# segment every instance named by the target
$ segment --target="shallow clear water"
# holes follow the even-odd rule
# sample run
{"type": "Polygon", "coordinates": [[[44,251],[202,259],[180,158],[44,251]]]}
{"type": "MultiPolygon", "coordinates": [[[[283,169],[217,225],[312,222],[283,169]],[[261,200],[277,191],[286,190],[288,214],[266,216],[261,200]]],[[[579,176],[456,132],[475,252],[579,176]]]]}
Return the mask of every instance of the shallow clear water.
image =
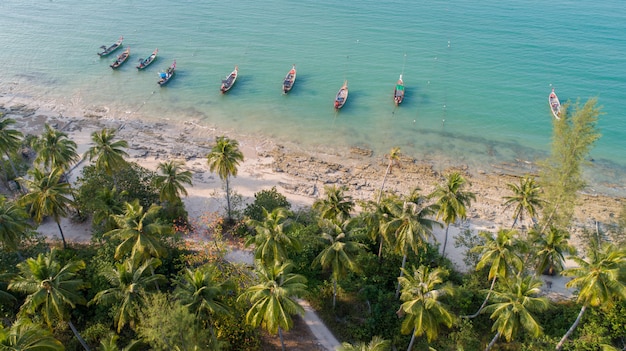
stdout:
{"type": "Polygon", "coordinates": [[[105,106],[112,117],[167,118],[171,120],[189,120],[247,134],[255,133],[318,148],[357,146],[383,153],[396,146],[417,159],[435,159],[485,169],[498,163],[537,160],[549,150],[552,122],[546,98],[553,85],[562,102],[597,97],[604,110],[599,125],[603,136],[592,152],[595,166],[589,175],[594,182],[624,184],[626,164],[626,121],[625,117],[626,67],[622,58],[626,56],[626,14],[620,1],[551,1],[549,9],[543,1],[508,2],[456,0],[428,2],[385,1],[333,2],[326,0],[303,2],[280,0],[252,1],[177,1],[3,0],[1,4],[0,60],[5,66],[0,81],[0,92],[21,93],[60,104],[80,106],[105,106]],[[130,60],[116,72],[107,67],[122,50],[104,59],[96,55],[100,45],[111,45],[121,35],[125,35],[124,46],[132,48],[130,60]],[[336,114],[332,100],[346,78],[351,91],[345,107],[336,114]],[[238,64],[240,77],[232,90],[223,96],[219,91],[220,81],[238,64]],[[280,94],[282,79],[294,63],[299,71],[294,89],[287,95],[280,94]],[[392,103],[393,88],[400,73],[406,84],[406,99],[398,109],[392,103]],[[178,72],[166,87],[157,86],[158,74],[176,59],[178,72]],[[140,73],[134,68],[137,61],[159,47],[158,61],[140,73]]]}

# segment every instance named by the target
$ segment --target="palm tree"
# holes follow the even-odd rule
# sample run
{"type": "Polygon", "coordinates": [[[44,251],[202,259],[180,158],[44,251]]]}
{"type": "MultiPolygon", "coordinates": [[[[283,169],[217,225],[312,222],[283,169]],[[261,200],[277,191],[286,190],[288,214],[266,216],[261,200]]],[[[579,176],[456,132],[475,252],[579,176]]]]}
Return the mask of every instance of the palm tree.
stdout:
{"type": "Polygon", "coordinates": [[[26,318],[19,318],[8,330],[0,328],[0,351],[64,351],[65,349],[62,343],[58,340],[47,330],[38,326],[26,318]]]}
{"type": "Polygon", "coordinates": [[[216,266],[206,266],[194,269],[186,268],[181,278],[176,281],[176,287],[175,294],[190,311],[203,320],[210,323],[213,316],[220,315],[227,315],[231,314],[229,305],[225,303],[224,298],[227,294],[235,288],[234,283],[229,280],[219,282],[218,273],[216,266]]]}
{"type": "Polygon", "coordinates": [[[380,203],[388,174],[391,172],[393,166],[395,165],[399,165],[400,155],[400,148],[398,147],[393,147],[390,151],[389,155],[387,155],[388,163],[386,170],[380,190],[377,202],[380,203]]]}
{"type": "Polygon", "coordinates": [[[46,174],[36,167],[29,172],[33,180],[28,180],[22,179],[25,183],[30,192],[22,196],[18,201],[19,204],[28,208],[31,216],[36,223],[40,224],[43,220],[45,216],[52,216],[56,222],[62,238],[64,248],[68,247],[60,224],[61,217],[67,217],[69,208],[74,206],[74,201],[69,198],[73,193],[69,183],[63,183],[60,181],[63,174],[63,168],[56,167],[46,174]]]}
{"type": "Polygon", "coordinates": [[[93,225],[103,229],[104,232],[110,231],[117,228],[116,227],[114,216],[123,213],[124,209],[124,206],[118,198],[118,193],[116,188],[114,187],[110,189],[107,186],[96,191],[95,195],[92,199],[92,203],[94,210],[92,217],[92,221],[93,225]]]}
{"type": "Polygon", "coordinates": [[[111,332],[107,339],[100,340],[100,351],[133,351],[140,350],[142,346],[142,342],[135,340],[131,340],[124,348],[120,348],[117,344],[119,336],[111,332]]]}
{"type": "Polygon", "coordinates": [[[75,142],[68,138],[67,134],[54,129],[47,124],[46,123],[44,132],[39,138],[34,140],[32,145],[37,154],[35,162],[42,165],[45,169],[50,170],[57,168],[61,168],[63,173],[69,168],[70,164],[79,160],[79,156],[76,151],[77,147],[75,142]]]}
{"type": "Polygon", "coordinates": [[[516,238],[517,232],[512,229],[501,229],[494,235],[489,232],[480,232],[479,235],[483,238],[485,243],[470,249],[474,252],[480,252],[481,256],[476,268],[477,271],[489,266],[488,278],[492,281],[486,297],[482,304],[476,313],[472,315],[463,317],[469,318],[473,318],[480,314],[487,302],[494,288],[497,278],[504,278],[508,277],[515,272],[520,272],[523,267],[523,260],[516,254],[516,249],[518,245],[516,238]]]}
{"type": "Polygon", "coordinates": [[[156,185],[159,190],[160,201],[164,202],[166,201],[173,204],[181,202],[181,195],[187,196],[187,191],[184,186],[184,184],[192,185],[192,174],[189,170],[184,171],[180,168],[184,163],[180,161],[168,161],[160,163],[159,162],[158,169],[163,174],[156,177],[156,185]]]}
{"type": "Polygon", "coordinates": [[[342,223],[350,218],[350,212],[354,209],[355,204],[351,197],[344,194],[349,189],[345,186],[338,187],[333,185],[334,186],[325,186],[325,198],[316,200],[313,204],[313,208],[320,212],[320,217],[324,219],[332,220],[338,223],[342,223]]]}
{"type": "Polygon", "coordinates": [[[106,268],[100,273],[110,284],[111,288],[99,291],[89,303],[89,305],[95,304],[108,306],[110,305],[114,306],[114,322],[117,327],[117,333],[121,332],[122,328],[128,323],[132,329],[139,319],[139,314],[144,304],[145,295],[151,286],[159,281],[164,281],[165,277],[160,274],[152,274],[150,273],[162,263],[158,258],[152,258],[145,260],[140,266],[138,258],[128,258],[122,263],[116,263],[115,268],[111,267],[106,268]]]}
{"type": "Polygon", "coordinates": [[[226,195],[228,214],[228,222],[232,221],[229,180],[230,176],[236,177],[237,175],[239,162],[243,162],[244,158],[243,154],[239,149],[239,144],[236,140],[230,139],[224,136],[216,137],[216,144],[208,155],[207,157],[210,171],[217,173],[222,181],[225,181],[226,189],[226,195]]]}
{"type": "Polygon", "coordinates": [[[511,183],[507,183],[507,187],[513,192],[513,196],[506,196],[502,198],[506,200],[504,203],[507,208],[514,206],[515,208],[513,216],[514,221],[511,228],[514,228],[518,220],[523,220],[525,212],[533,220],[537,215],[537,210],[542,208],[545,201],[541,198],[542,190],[533,177],[527,175],[520,180],[519,186],[511,183]]]}
{"type": "Polygon", "coordinates": [[[547,231],[542,233],[537,230],[532,230],[528,233],[535,251],[535,276],[546,273],[549,275],[553,275],[564,270],[565,252],[572,256],[576,251],[575,247],[569,244],[568,239],[571,237],[567,231],[550,226],[547,231]]]}
{"type": "Polygon", "coordinates": [[[32,228],[28,222],[28,216],[23,208],[14,203],[6,201],[4,197],[0,195],[0,242],[7,251],[16,251],[20,242],[26,231],[32,228]]]}
{"type": "Polygon", "coordinates": [[[245,322],[254,327],[261,326],[272,335],[278,333],[283,351],[286,351],[282,334],[282,330],[288,331],[293,325],[292,314],[304,315],[304,308],[299,305],[295,299],[306,292],[306,278],[301,275],[290,273],[293,266],[291,263],[276,263],[267,267],[258,259],[256,265],[256,273],[259,283],[248,288],[238,297],[237,301],[247,301],[253,304],[245,316],[245,322]]]}
{"type": "Polygon", "coordinates": [[[369,201],[362,205],[365,211],[361,213],[360,218],[363,222],[368,233],[371,239],[379,242],[378,256],[380,261],[382,259],[382,255],[383,245],[385,241],[390,241],[388,236],[387,223],[394,218],[393,217],[389,209],[390,208],[394,207],[393,204],[396,200],[394,196],[383,197],[380,202],[369,201]]]}
{"type": "Polygon", "coordinates": [[[337,292],[337,283],[339,279],[345,277],[349,271],[357,272],[360,270],[355,261],[355,259],[365,246],[351,238],[350,221],[346,221],[340,226],[333,222],[328,220],[322,225],[323,231],[320,237],[327,245],[313,261],[312,266],[320,266],[324,269],[331,268],[332,273],[333,291],[333,307],[335,309],[337,292]]]}
{"type": "Polygon", "coordinates": [[[284,231],[289,213],[285,208],[279,207],[269,213],[263,208],[264,221],[258,221],[250,219],[246,223],[255,229],[256,235],[249,238],[246,242],[246,246],[255,245],[255,259],[259,259],[270,266],[273,262],[284,262],[288,256],[288,250],[292,250],[299,251],[301,248],[301,244],[297,239],[287,235],[284,231]]]}
{"type": "Polygon", "coordinates": [[[12,169],[13,173],[13,177],[18,177],[17,171],[13,162],[10,155],[14,152],[20,147],[23,134],[16,130],[10,129],[10,125],[17,122],[13,119],[7,118],[3,118],[4,114],[0,114],[0,153],[3,153],[7,158],[12,169]]]}
{"type": "MultiPolygon", "coordinates": [[[[393,234],[395,246],[394,251],[403,255],[400,277],[402,277],[408,254],[410,248],[413,252],[418,253],[420,247],[424,248],[429,239],[432,238],[433,225],[441,225],[437,221],[427,218],[432,216],[435,212],[435,207],[431,206],[424,206],[426,198],[419,194],[419,189],[415,189],[409,197],[389,204],[389,208],[391,215],[388,222],[385,223],[385,230],[388,234],[387,235],[393,234]]],[[[396,297],[400,296],[400,284],[399,282],[396,292],[396,297]]]]}
{"type": "Polygon", "coordinates": [[[344,341],[341,346],[336,351],[386,351],[390,350],[391,344],[390,340],[385,340],[378,336],[374,336],[369,343],[358,343],[353,345],[344,341]]]}
{"type": "Polygon", "coordinates": [[[125,255],[130,252],[132,257],[138,255],[142,258],[155,257],[159,258],[167,255],[167,252],[161,243],[160,237],[171,233],[172,228],[159,222],[157,217],[160,207],[156,205],[152,205],[145,213],[143,207],[139,204],[139,200],[135,199],[132,203],[125,203],[125,209],[124,214],[113,216],[118,228],[105,233],[105,235],[122,240],[116,249],[115,254],[115,259],[120,259],[125,255]]]}
{"type": "Polygon", "coordinates": [[[8,288],[14,291],[27,294],[24,304],[20,307],[20,313],[30,315],[40,312],[47,324],[51,326],[54,318],[66,321],[79,341],[87,351],[89,348],[76,329],[70,319],[69,310],[75,308],[77,304],[85,304],[86,300],[79,291],[88,287],[88,284],[77,278],[77,272],[85,268],[85,263],[81,261],[69,261],[63,268],[56,259],[56,250],[52,251],[46,255],[40,253],[36,259],[30,258],[18,264],[17,267],[19,272],[11,281],[8,288]]]}
{"type": "Polygon", "coordinates": [[[541,334],[542,328],[533,316],[533,313],[546,310],[549,306],[549,301],[544,297],[536,297],[540,293],[541,281],[530,276],[523,277],[519,276],[515,276],[501,282],[502,291],[497,290],[493,291],[494,299],[496,302],[486,307],[483,312],[491,313],[490,318],[495,320],[492,329],[496,334],[486,348],[486,351],[490,350],[500,337],[504,336],[507,342],[511,341],[521,328],[525,329],[526,333],[536,338],[541,334]]]}
{"type": "Polygon", "coordinates": [[[454,317],[439,300],[444,296],[452,294],[453,290],[449,285],[442,285],[447,271],[440,267],[431,270],[426,266],[422,265],[411,272],[402,269],[405,275],[398,278],[402,288],[402,292],[400,298],[403,303],[397,313],[399,316],[406,315],[401,326],[401,332],[407,334],[412,332],[412,336],[407,351],[411,351],[416,337],[426,334],[427,339],[429,342],[437,337],[441,324],[449,327],[452,325],[454,317]]]}
{"type": "Polygon", "coordinates": [[[108,175],[112,175],[117,170],[123,168],[126,164],[124,157],[128,157],[128,154],[123,149],[128,147],[128,143],[124,140],[112,141],[115,137],[116,131],[113,129],[107,129],[105,128],[100,131],[96,131],[91,134],[91,138],[94,145],[89,148],[85,154],[86,157],[91,161],[95,160],[97,169],[104,170],[108,175]]]}
{"type": "Polygon", "coordinates": [[[606,308],[621,300],[626,299],[626,283],[623,276],[624,265],[626,261],[626,251],[612,243],[606,243],[600,244],[595,238],[587,251],[588,260],[575,256],[570,256],[579,266],[563,270],[562,275],[575,277],[567,283],[565,287],[578,289],[577,303],[581,304],[581,309],[575,321],[556,346],[556,350],[561,350],[565,342],[577,327],[581,320],[583,315],[588,307],[602,306],[606,308]]]}
{"type": "Polygon", "coordinates": [[[463,187],[468,183],[459,173],[455,172],[448,175],[444,184],[440,184],[436,188],[428,197],[437,199],[436,204],[438,208],[436,216],[437,221],[441,218],[446,225],[445,236],[442,254],[444,258],[448,239],[448,232],[450,224],[455,223],[458,219],[465,220],[467,217],[467,207],[471,206],[471,201],[475,199],[475,194],[467,191],[463,191],[463,187]]]}

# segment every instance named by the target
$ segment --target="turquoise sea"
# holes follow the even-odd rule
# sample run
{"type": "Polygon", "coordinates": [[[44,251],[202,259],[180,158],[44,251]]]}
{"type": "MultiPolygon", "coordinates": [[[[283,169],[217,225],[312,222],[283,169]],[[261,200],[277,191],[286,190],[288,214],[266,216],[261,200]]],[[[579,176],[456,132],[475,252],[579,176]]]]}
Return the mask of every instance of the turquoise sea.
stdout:
{"type": "Polygon", "coordinates": [[[111,117],[189,120],[237,133],[263,135],[309,148],[334,150],[354,146],[372,149],[379,155],[398,145],[406,155],[436,163],[436,168],[455,163],[477,170],[492,170],[506,164],[524,165],[547,155],[553,125],[546,97],[554,86],[562,102],[597,97],[604,113],[599,121],[602,137],[592,152],[593,166],[587,174],[594,188],[613,187],[615,191],[624,192],[626,168],[626,14],[622,0],[501,1],[491,0],[406,1],[394,0],[329,1],[249,0],[150,0],[1,0],[0,60],[3,70],[0,79],[0,94],[18,94],[63,105],[105,107],[111,117]],[[132,53],[128,63],[115,72],[108,66],[122,50],[104,59],[96,55],[101,45],[111,45],[121,34],[132,53]],[[332,100],[346,78],[351,91],[345,107],[336,114],[332,100]],[[393,86],[401,73],[405,79],[406,99],[397,109],[392,102],[393,86]],[[294,89],[287,95],[281,94],[281,81],[294,63],[299,71],[294,89]],[[223,96],[219,91],[220,82],[238,64],[240,77],[232,90],[223,96]],[[165,88],[157,86],[158,74],[174,61],[178,62],[176,75],[165,88]],[[159,59],[144,72],[134,69],[138,59],[147,56],[158,47],[159,59]]]}

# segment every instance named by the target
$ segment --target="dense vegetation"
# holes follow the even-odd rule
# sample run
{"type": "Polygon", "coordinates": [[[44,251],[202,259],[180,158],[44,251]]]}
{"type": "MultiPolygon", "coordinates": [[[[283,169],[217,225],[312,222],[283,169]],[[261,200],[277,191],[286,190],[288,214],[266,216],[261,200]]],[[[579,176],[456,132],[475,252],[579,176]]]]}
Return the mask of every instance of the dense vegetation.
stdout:
{"type": "Polygon", "coordinates": [[[90,162],[75,182],[68,182],[67,173],[79,159],[74,141],[48,125],[41,136],[25,136],[11,128],[12,119],[0,118],[1,176],[8,192],[0,198],[0,299],[3,322],[0,328],[0,350],[260,350],[259,327],[279,337],[293,326],[292,316],[303,311],[296,297],[306,298],[343,343],[343,350],[435,349],[440,350],[618,350],[626,348],[626,251],[623,246],[625,215],[600,227],[578,229],[585,238],[586,250],[576,253],[569,241],[577,192],[584,186],[580,170],[597,134],[595,125],[599,111],[592,100],[555,123],[554,151],[539,178],[529,175],[508,186],[512,192],[501,201],[515,210],[511,227],[489,232],[466,232],[454,243],[468,248],[466,263],[475,269],[465,274],[455,271],[445,253],[449,225],[463,221],[476,196],[461,173],[449,172],[432,194],[424,194],[418,189],[404,195],[384,191],[385,181],[399,159],[400,148],[392,148],[379,193],[370,201],[355,203],[344,186],[328,186],[311,208],[291,211],[288,200],[274,188],[257,192],[253,204],[239,204],[229,182],[243,158],[235,140],[220,136],[207,157],[207,168],[224,180],[226,205],[224,213],[208,214],[203,222],[190,221],[181,199],[192,184],[191,173],[175,160],[161,163],[156,173],[126,161],[126,141],[116,140],[114,129],[92,133],[93,145],[83,157],[90,162]],[[567,285],[576,288],[576,300],[551,301],[540,294],[541,274],[559,274],[574,277],[567,285]],[[253,268],[224,260],[226,237],[240,238],[255,250],[253,268]],[[92,241],[88,245],[66,242],[60,223],[61,218],[92,222],[92,241]],[[56,221],[62,242],[47,242],[33,230],[43,221],[56,221]],[[433,228],[446,228],[445,243],[433,241],[433,228]],[[578,266],[564,270],[563,262],[570,254],[578,266]],[[206,243],[191,239],[208,236],[206,243]]]}

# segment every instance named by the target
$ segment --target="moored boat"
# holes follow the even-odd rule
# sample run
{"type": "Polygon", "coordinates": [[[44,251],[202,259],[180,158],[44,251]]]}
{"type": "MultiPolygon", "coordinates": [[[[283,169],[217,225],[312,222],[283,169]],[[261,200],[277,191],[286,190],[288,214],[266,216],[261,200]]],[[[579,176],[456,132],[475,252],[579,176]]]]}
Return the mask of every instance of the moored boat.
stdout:
{"type": "Polygon", "coordinates": [[[224,93],[230,90],[234,84],[238,76],[238,66],[235,66],[234,70],[223,80],[220,89],[221,92],[224,93]]]}
{"type": "Polygon", "coordinates": [[[162,86],[169,82],[169,81],[173,76],[175,72],[176,66],[176,60],[174,60],[171,66],[167,68],[165,72],[160,72],[159,75],[160,78],[158,82],[159,85],[162,86]]]}
{"type": "Polygon", "coordinates": [[[550,94],[549,95],[549,105],[552,113],[554,117],[558,120],[560,119],[561,107],[560,101],[559,101],[558,97],[554,91],[553,87],[552,90],[550,94]]]}
{"type": "Polygon", "coordinates": [[[140,70],[145,68],[151,64],[156,59],[158,51],[158,48],[154,50],[151,55],[144,59],[140,59],[139,62],[139,64],[135,67],[140,70]]]}
{"type": "Polygon", "coordinates": [[[283,91],[285,94],[289,92],[292,89],[295,82],[296,76],[296,70],[295,63],[292,68],[287,74],[283,82],[283,91]]]}
{"type": "Polygon", "coordinates": [[[121,47],[123,40],[123,36],[120,36],[118,40],[115,43],[108,47],[104,45],[102,46],[101,47],[102,51],[97,53],[100,57],[103,57],[108,55],[120,47],[121,47]]]}
{"type": "Polygon", "coordinates": [[[130,48],[127,48],[124,52],[117,57],[116,61],[115,61],[109,66],[114,69],[115,69],[119,67],[125,62],[126,62],[130,55],[130,48]]]}
{"type": "Polygon", "coordinates": [[[343,107],[347,100],[348,96],[348,82],[349,81],[345,80],[343,85],[339,91],[338,92],[335,99],[334,106],[335,109],[340,109],[343,107]]]}
{"type": "Polygon", "coordinates": [[[404,96],[405,91],[402,76],[402,74],[400,74],[399,78],[396,84],[394,91],[394,101],[395,105],[398,105],[402,103],[404,96]]]}

